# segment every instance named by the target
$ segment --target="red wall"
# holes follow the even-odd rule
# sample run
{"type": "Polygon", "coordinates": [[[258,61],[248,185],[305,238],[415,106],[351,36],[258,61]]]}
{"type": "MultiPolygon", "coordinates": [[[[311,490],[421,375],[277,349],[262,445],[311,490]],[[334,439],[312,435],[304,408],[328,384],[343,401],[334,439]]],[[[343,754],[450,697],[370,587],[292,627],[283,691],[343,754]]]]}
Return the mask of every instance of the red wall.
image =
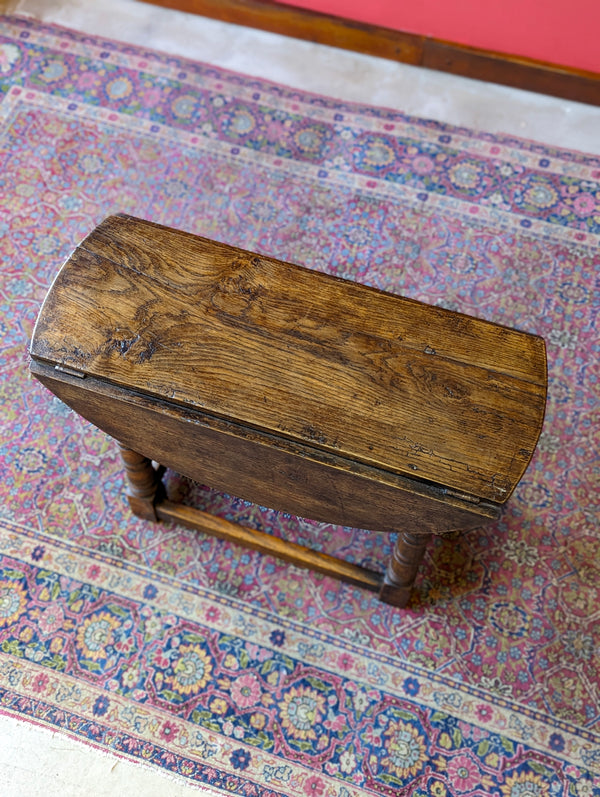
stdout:
{"type": "Polygon", "coordinates": [[[600,73],[600,0],[489,0],[485,3],[472,0],[369,0],[280,0],[288,4],[386,27],[471,46],[600,73]]]}

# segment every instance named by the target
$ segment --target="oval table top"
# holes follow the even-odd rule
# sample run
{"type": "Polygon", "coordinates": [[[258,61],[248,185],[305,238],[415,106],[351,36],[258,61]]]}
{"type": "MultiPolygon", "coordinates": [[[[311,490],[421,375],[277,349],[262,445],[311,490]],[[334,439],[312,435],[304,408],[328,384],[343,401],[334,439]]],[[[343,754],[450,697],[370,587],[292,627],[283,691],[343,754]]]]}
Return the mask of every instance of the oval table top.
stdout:
{"type": "Polygon", "coordinates": [[[31,356],[132,390],[318,448],[352,460],[499,503],[507,500],[529,463],[543,424],[547,384],[545,342],[540,337],[433,306],[120,214],[105,219],[70,255],[53,283],[39,315],[31,346],[31,356]]]}

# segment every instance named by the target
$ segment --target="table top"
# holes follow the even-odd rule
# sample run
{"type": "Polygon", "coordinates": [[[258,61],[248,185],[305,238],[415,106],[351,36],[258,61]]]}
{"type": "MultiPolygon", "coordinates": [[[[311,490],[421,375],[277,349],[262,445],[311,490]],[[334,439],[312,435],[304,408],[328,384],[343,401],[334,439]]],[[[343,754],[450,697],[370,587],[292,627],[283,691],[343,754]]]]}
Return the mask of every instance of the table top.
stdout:
{"type": "Polygon", "coordinates": [[[503,503],[513,491],[529,462],[542,427],[547,383],[545,345],[540,337],[425,304],[120,214],[106,219],[74,250],[55,279],[40,313],[31,345],[32,357],[189,408],[194,408],[276,436],[301,442],[386,471],[407,475],[479,498],[503,503]]]}

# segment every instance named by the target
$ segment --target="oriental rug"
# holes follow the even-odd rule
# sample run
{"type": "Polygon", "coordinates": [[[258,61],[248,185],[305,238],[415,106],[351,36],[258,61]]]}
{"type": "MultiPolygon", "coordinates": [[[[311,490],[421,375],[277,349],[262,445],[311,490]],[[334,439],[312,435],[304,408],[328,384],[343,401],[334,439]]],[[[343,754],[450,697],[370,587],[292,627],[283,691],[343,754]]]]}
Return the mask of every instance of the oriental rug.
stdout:
{"type": "MultiPolygon", "coordinates": [[[[0,18],[0,247],[2,267],[0,290],[0,711],[61,731],[105,750],[154,765],[227,795],[349,797],[380,795],[587,797],[600,793],[600,531],[599,448],[600,158],[532,142],[452,127],[385,109],[347,104],[193,62],[13,17],[0,18]],[[382,605],[369,593],[197,533],[135,519],[127,509],[118,454],[112,441],[71,412],[28,376],[27,346],[44,293],[71,248],[105,216],[120,211],[542,335],[548,345],[550,390],[545,428],[533,461],[501,519],[492,526],[432,544],[407,610],[382,605]]],[[[312,522],[248,504],[169,474],[171,492],[219,515],[376,568],[391,547],[386,536],[312,522]]]]}

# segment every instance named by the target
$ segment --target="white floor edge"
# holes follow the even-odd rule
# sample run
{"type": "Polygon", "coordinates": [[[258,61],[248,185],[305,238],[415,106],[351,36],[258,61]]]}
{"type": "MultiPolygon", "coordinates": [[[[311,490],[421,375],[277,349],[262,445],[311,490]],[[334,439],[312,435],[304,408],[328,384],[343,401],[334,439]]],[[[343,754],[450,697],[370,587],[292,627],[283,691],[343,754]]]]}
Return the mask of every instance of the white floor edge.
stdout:
{"type": "Polygon", "coordinates": [[[187,797],[200,794],[207,797],[223,797],[223,792],[187,782],[183,778],[148,764],[130,760],[101,750],[46,727],[41,727],[7,715],[0,715],[0,791],[4,797],[80,797],[85,794],[94,797],[115,797],[130,794],[136,797],[187,797]]]}

